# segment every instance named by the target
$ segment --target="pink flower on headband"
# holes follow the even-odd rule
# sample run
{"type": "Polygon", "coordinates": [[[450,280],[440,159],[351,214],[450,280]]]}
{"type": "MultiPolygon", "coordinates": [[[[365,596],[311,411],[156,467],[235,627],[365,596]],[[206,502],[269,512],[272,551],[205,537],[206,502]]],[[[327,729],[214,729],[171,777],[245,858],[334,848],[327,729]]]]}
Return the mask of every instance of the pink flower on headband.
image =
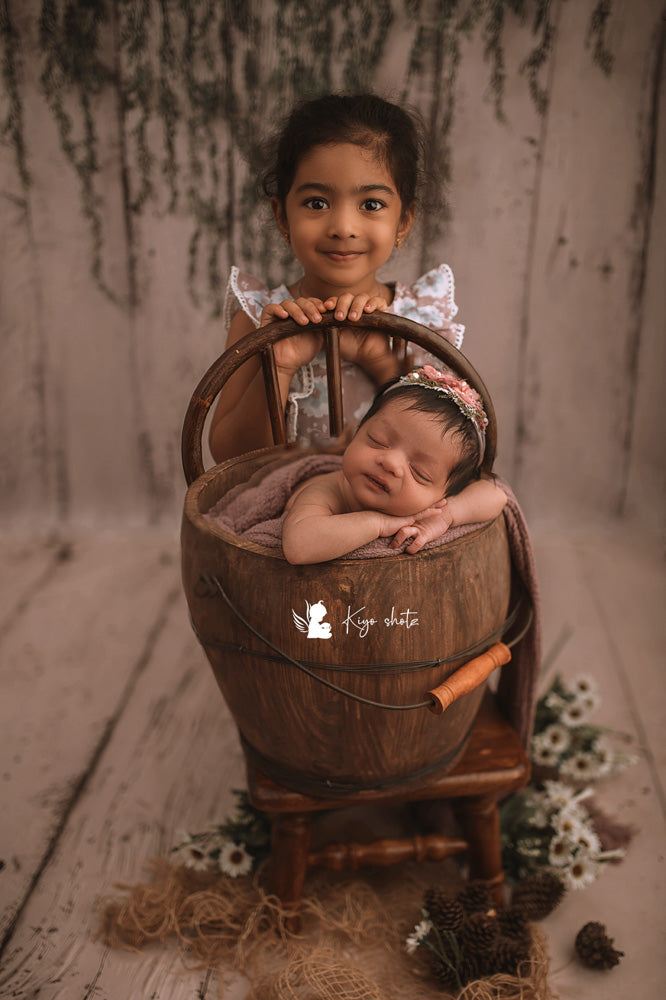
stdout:
{"type": "Polygon", "coordinates": [[[477,433],[480,447],[480,456],[482,460],[485,450],[485,431],[488,425],[488,417],[484,410],[480,394],[464,380],[457,377],[450,371],[439,370],[430,365],[426,365],[422,368],[410,372],[389,385],[384,391],[388,392],[402,385],[417,385],[431,391],[437,391],[448,397],[472,423],[477,433]]]}
{"type": "Polygon", "coordinates": [[[430,365],[426,365],[419,371],[429,380],[450,390],[454,393],[465,403],[473,409],[477,409],[482,410],[481,400],[479,394],[464,380],[458,379],[450,372],[439,371],[430,365]]]}

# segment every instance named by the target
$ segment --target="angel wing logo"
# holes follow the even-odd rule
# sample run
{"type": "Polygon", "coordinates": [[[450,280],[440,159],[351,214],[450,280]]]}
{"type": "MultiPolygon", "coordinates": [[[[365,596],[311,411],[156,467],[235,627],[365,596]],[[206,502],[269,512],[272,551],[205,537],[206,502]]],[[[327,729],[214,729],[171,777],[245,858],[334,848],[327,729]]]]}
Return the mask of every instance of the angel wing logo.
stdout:
{"type": "Polygon", "coordinates": [[[327,614],[327,610],[322,600],[311,606],[306,599],[306,618],[301,617],[292,608],[292,612],[294,623],[300,631],[306,633],[308,638],[318,638],[331,639],[331,624],[323,621],[327,614]]]}

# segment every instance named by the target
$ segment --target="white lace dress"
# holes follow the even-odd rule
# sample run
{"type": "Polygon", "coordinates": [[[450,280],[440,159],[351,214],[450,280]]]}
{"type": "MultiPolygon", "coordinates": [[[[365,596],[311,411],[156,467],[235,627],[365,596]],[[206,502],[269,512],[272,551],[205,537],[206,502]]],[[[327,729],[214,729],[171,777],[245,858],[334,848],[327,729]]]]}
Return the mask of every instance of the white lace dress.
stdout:
{"type": "MultiPolygon", "coordinates": [[[[461,348],[465,327],[452,321],[459,310],[454,300],[454,281],[452,272],[448,265],[442,264],[408,285],[397,282],[388,285],[394,289],[393,300],[387,312],[419,323],[438,333],[455,347],[461,348]]],[[[303,445],[321,445],[328,440],[328,411],[325,354],[323,350],[308,364],[303,366],[292,380],[287,405],[287,426],[289,438],[303,445]]],[[[270,289],[259,280],[232,267],[229,278],[223,313],[226,337],[233,316],[241,309],[258,328],[263,307],[271,303],[278,303],[291,296],[286,284],[270,289]]],[[[377,388],[370,378],[355,364],[343,361],[341,371],[346,423],[357,423],[369,407],[377,388]]],[[[438,362],[425,352],[413,346],[413,360],[415,365],[438,362]]]]}

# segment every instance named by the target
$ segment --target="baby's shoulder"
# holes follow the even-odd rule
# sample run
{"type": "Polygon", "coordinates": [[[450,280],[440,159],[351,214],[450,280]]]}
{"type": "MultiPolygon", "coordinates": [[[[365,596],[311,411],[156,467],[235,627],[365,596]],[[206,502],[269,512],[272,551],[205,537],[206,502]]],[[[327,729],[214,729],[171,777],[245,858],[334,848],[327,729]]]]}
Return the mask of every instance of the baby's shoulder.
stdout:
{"type": "Polygon", "coordinates": [[[299,509],[305,506],[320,507],[332,513],[340,513],[344,505],[344,499],[341,487],[341,472],[338,470],[315,476],[300,484],[291,495],[285,507],[285,511],[289,512],[295,508],[299,509]]]}

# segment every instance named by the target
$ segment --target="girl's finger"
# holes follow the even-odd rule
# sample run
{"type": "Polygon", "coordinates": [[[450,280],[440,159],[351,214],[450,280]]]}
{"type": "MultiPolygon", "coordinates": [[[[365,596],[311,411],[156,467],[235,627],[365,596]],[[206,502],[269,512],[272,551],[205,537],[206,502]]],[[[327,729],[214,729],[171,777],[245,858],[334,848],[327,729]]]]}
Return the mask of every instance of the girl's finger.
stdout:
{"type": "Polygon", "coordinates": [[[265,326],[277,319],[285,319],[289,317],[289,314],[282,304],[276,304],[267,305],[262,311],[260,321],[260,326],[265,326]]]}
{"type": "Polygon", "coordinates": [[[335,315],[336,319],[345,319],[348,315],[350,307],[354,299],[351,293],[343,293],[337,300],[335,311],[335,315]]]}
{"type": "Polygon", "coordinates": [[[384,297],[380,296],[374,296],[365,303],[364,311],[368,313],[376,311],[385,311],[388,307],[388,303],[384,297]]]}

